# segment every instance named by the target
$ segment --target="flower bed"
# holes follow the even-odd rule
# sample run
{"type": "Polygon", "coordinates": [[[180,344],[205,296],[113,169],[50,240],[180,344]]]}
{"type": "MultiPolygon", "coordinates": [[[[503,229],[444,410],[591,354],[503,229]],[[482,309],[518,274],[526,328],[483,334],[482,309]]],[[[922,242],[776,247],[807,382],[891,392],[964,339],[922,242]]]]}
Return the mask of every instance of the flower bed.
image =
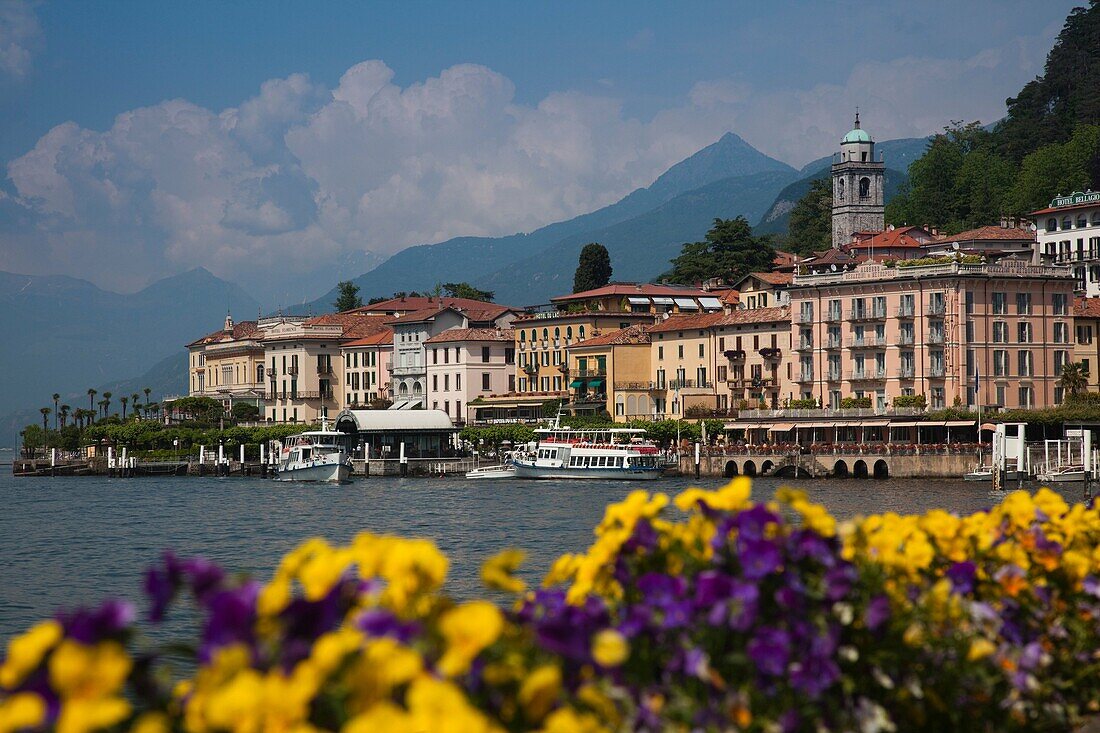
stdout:
{"type": "Polygon", "coordinates": [[[638,491],[608,509],[587,552],[560,557],[539,589],[529,589],[514,575],[523,553],[506,550],[482,567],[482,580],[506,605],[483,600],[456,603],[440,591],[449,561],[428,541],[362,534],[344,547],[313,538],[286,556],[266,583],[227,574],[207,561],[166,556],[145,574],[146,621],[158,624],[183,599],[197,606],[201,621],[196,638],[160,649],[139,644],[135,607],[114,599],[95,609],[61,613],[12,640],[0,670],[0,731],[43,727],[66,731],[125,729],[141,731],[538,731],[659,730],[834,731],[1067,730],[1098,709],[1100,697],[1100,511],[1083,505],[1069,506],[1054,492],[1012,493],[991,510],[960,518],[938,509],[919,516],[876,515],[841,524],[796,491],[781,490],[772,502],[752,503],[746,478],[717,491],[687,490],[674,498],[638,491]],[[195,670],[187,675],[173,667],[182,652],[194,657],[195,670]]]}

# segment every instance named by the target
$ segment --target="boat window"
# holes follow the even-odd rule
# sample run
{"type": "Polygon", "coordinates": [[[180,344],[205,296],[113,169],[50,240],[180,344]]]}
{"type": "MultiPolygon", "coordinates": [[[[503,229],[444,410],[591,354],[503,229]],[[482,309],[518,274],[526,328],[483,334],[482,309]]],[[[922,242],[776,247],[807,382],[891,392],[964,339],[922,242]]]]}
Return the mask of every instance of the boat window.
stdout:
{"type": "Polygon", "coordinates": [[[311,450],[307,448],[303,449],[302,448],[301,454],[302,460],[306,460],[310,458],[311,450]]]}

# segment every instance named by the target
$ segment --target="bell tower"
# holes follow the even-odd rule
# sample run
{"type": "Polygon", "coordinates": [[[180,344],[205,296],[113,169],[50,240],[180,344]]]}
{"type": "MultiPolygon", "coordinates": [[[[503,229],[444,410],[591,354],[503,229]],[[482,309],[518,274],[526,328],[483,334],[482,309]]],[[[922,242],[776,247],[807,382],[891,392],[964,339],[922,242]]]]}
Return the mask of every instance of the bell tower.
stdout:
{"type": "Polygon", "coordinates": [[[852,241],[852,234],[859,231],[882,231],[884,227],[884,162],[875,160],[874,142],[869,134],[861,128],[859,114],[857,109],[853,129],[847,133],[841,141],[839,160],[834,159],[831,168],[833,188],[832,221],[832,247],[837,248],[852,241]]]}

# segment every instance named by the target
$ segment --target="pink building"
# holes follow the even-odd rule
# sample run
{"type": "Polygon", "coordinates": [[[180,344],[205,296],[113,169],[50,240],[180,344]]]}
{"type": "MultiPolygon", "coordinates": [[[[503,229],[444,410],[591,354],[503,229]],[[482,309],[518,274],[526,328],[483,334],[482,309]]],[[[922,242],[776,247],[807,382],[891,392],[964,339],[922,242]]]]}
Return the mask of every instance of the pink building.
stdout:
{"type": "Polygon", "coordinates": [[[450,328],[430,337],[425,342],[428,408],[446,412],[456,424],[468,422],[472,411],[470,403],[481,397],[515,391],[515,334],[513,328],[450,328]]]}
{"type": "Polygon", "coordinates": [[[386,328],[364,338],[356,339],[343,344],[341,350],[344,362],[344,409],[353,409],[370,406],[375,400],[393,400],[390,391],[390,379],[394,334],[392,329],[386,328]]]}
{"type": "Polygon", "coordinates": [[[947,259],[941,264],[889,267],[877,262],[815,268],[805,266],[795,275],[791,289],[793,398],[817,398],[824,407],[837,408],[845,397],[870,397],[872,408],[885,409],[900,395],[924,395],[930,409],[960,404],[968,406],[1046,407],[1062,400],[1058,383],[1063,364],[1073,357],[1073,278],[1067,268],[1040,266],[1017,260],[970,264],[947,259]],[[975,391],[975,370],[980,374],[980,391],[975,391]]]}

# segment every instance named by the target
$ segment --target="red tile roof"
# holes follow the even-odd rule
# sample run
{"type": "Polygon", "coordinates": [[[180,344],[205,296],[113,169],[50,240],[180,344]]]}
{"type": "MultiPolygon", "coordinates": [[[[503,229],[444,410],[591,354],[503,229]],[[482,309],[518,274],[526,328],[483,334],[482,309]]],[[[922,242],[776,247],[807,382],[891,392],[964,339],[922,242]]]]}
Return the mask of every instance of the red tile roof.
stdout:
{"type": "Polygon", "coordinates": [[[952,235],[940,235],[936,241],[980,241],[984,240],[1035,241],[1035,233],[1027,228],[992,226],[985,226],[952,235]]]}
{"type": "Polygon", "coordinates": [[[745,277],[752,277],[771,285],[790,285],[793,281],[793,273],[789,272],[750,272],[745,277]]]}
{"type": "Polygon", "coordinates": [[[345,347],[357,347],[393,345],[393,330],[387,327],[371,335],[342,344],[345,347]]]}
{"type": "Polygon", "coordinates": [[[804,261],[805,265],[815,266],[836,264],[841,265],[847,265],[855,263],[859,261],[857,257],[851,254],[836,248],[832,248],[819,253],[815,253],[815,256],[804,261]]]}
{"type": "Polygon", "coordinates": [[[801,259],[798,255],[784,251],[776,250],[776,254],[773,260],[773,266],[778,269],[785,269],[792,270],[801,259]]]}
{"type": "Polygon", "coordinates": [[[343,330],[341,338],[348,339],[359,339],[386,329],[386,316],[365,314],[353,311],[332,314],[324,314],[304,321],[303,326],[341,326],[343,330]]]}
{"type": "Polygon", "coordinates": [[[715,325],[738,325],[762,323],[790,322],[790,307],[785,305],[771,307],[735,310],[721,318],[715,325]]]}
{"type": "Polygon", "coordinates": [[[1100,319],[1100,298],[1094,298],[1078,297],[1074,299],[1073,308],[1073,314],[1075,317],[1088,318],[1096,318],[1100,319]]]}
{"type": "Polygon", "coordinates": [[[613,345],[626,345],[647,344],[651,342],[648,332],[648,325],[636,324],[626,328],[620,329],[576,343],[571,348],[575,349],[580,348],[613,345]]]}
{"type": "Polygon", "coordinates": [[[904,226],[879,232],[869,233],[862,232],[856,233],[857,241],[846,244],[843,248],[847,251],[854,250],[861,250],[895,248],[918,249],[925,243],[933,240],[932,235],[922,228],[914,226],[904,226]]]}
{"type": "Polygon", "coordinates": [[[658,333],[685,330],[703,329],[711,327],[720,321],[726,315],[720,311],[711,313],[684,315],[673,315],[649,328],[649,333],[658,333]]]}
{"type": "Polygon", "coordinates": [[[445,343],[469,341],[481,341],[510,342],[514,341],[515,335],[514,329],[480,328],[452,328],[444,331],[428,339],[425,343],[429,344],[436,343],[445,343]]]}
{"type": "Polygon", "coordinates": [[[1099,205],[1095,202],[1087,202],[1079,204],[1065,206],[1045,208],[1031,212],[1029,215],[1034,216],[1090,208],[1095,208],[1099,205]]]}
{"type": "MultiPolygon", "coordinates": [[[[454,305],[448,305],[440,306],[436,306],[414,311],[388,320],[387,323],[393,324],[408,323],[416,323],[430,320],[445,311],[450,310],[460,313],[465,316],[470,323],[491,323],[501,316],[515,310],[504,306],[492,306],[492,304],[481,304],[475,308],[466,308],[454,305]]],[[[475,303],[478,301],[469,301],[475,303]]]]}
{"type": "Polygon", "coordinates": [[[223,329],[213,332],[190,343],[187,347],[218,343],[233,340],[242,340],[250,337],[257,333],[259,329],[256,321],[242,321],[234,324],[231,330],[223,329]]]}
{"type": "Polygon", "coordinates": [[[707,297],[707,292],[686,286],[669,285],[646,283],[610,283],[602,287],[587,291],[551,298],[551,302],[564,302],[574,300],[619,296],[633,296],[637,297],[650,296],[683,297],[707,297]]]}

